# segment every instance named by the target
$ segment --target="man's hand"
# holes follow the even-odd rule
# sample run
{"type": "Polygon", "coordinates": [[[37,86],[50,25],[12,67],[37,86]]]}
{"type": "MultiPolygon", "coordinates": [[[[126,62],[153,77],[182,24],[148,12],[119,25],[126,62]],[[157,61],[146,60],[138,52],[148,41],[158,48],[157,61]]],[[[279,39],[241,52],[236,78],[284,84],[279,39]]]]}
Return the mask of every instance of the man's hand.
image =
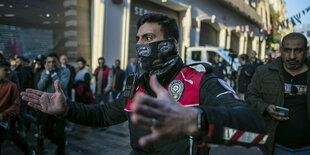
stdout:
{"type": "Polygon", "coordinates": [[[152,130],[152,134],[144,136],[139,139],[139,145],[143,146],[156,141],[167,139],[172,139],[177,137],[181,135],[192,135],[198,131],[197,124],[197,120],[198,110],[194,108],[185,108],[180,105],[175,100],[157,81],[156,76],[152,76],[150,80],[150,85],[153,91],[157,94],[157,98],[150,97],[145,95],[141,93],[137,93],[134,98],[134,102],[131,107],[133,111],[131,118],[132,122],[152,130]]]}
{"type": "Polygon", "coordinates": [[[45,69],[50,72],[50,74],[54,73],[56,69],[52,66],[47,64],[45,64],[45,69]]]}
{"type": "Polygon", "coordinates": [[[31,89],[26,89],[26,92],[23,92],[21,93],[22,99],[28,101],[28,105],[41,111],[45,113],[58,115],[59,114],[63,114],[66,110],[66,98],[61,88],[58,80],[57,79],[54,83],[55,91],[57,92],[53,93],[48,93],[37,90],[31,89]]]}
{"type": "Polygon", "coordinates": [[[271,117],[277,120],[288,120],[289,118],[290,117],[286,117],[280,116],[278,112],[274,110],[276,109],[275,105],[268,105],[268,108],[267,106],[266,110],[271,117]]]}

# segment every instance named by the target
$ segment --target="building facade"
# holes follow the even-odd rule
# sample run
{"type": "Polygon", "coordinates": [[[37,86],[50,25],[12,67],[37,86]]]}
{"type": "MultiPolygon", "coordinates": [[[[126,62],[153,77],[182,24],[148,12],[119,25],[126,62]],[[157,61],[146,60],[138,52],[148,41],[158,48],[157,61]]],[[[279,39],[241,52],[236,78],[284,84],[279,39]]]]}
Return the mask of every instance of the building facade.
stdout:
{"type": "MultiPolygon", "coordinates": [[[[92,48],[92,59],[94,60],[100,56],[106,57],[107,64],[113,65],[115,59],[120,59],[122,62],[122,67],[125,67],[130,57],[135,57],[135,36],[137,31],[136,24],[138,18],[142,15],[148,12],[158,12],[165,13],[173,17],[177,20],[180,30],[179,54],[184,60],[185,56],[186,48],[192,46],[215,46],[226,49],[232,49],[236,51],[240,54],[249,52],[250,50],[254,50],[258,52],[260,58],[264,58],[266,43],[264,34],[261,31],[261,27],[270,25],[269,0],[220,0],[216,1],[212,0],[103,0],[93,0],[94,4],[96,1],[102,5],[93,5],[94,15],[101,13],[102,22],[99,27],[103,27],[102,38],[97,39],[102,41],[102,53],[97,52],[101,50],[97,48],[92,48]],[[102,9],[101,12],[97,10],[102,9]]],[[[96,27],[97,19],[91,23],[96,24],[91,27],[96,27]]],[[[93,66],[96,65],[96,61],[93,61],[93,66]]],[[[94,36],[93,34],[93,41],[95,41],[94,36]]]]}
{"type": "Polygon", "coordinates": [[[33,1],[21,1],[13,0],[0,3],[0,32],[3,37],[0,40],[0,50],[4,52],[7,57],[15,55],[22,55],[31,59],[40,54],[46,54],[52,51],[61,54],[67,54],[71,62],[76,60],[77,57],[83,56],[94,70],[97,65],[97,59],[102,56],[106,59],[106,64],[110,66],[113,65],[116,59],[120,59],[122,69],[127,65],[129,58],[135,57],[135,36],[137,32],[136,23],[139,17],[148,12],[159,12],[167,14],[173,17],[177,20],[180,30],[180,35],[178,48],[180,56],[185,60],[185,56],[186,48],[193,46],[214,46],[226,49],[231,49],[241,54],[254,50],[258,52],[260,58],[264,58],[266,43],[264,33],[261,33],[261,28],[270,24],[269,0],[155,0],[73,0],[55,1],[51,0],[33,1]]]}

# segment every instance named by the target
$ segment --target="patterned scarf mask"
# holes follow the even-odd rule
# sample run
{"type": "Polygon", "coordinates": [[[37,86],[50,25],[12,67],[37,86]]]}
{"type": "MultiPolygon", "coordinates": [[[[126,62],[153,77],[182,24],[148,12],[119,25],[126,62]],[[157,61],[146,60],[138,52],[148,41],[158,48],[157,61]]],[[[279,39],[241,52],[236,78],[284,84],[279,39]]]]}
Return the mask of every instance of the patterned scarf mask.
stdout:
{"type": "Polygon", "coordinates": [[[159,76],[164,74],[168,72],[174,65],[177,62],[178,58],[177,45],[177,41],[174,39],[166,39],[168,40],[164,40],[150,43],[146,44],[137,44],[136,47],[136,55],[137,53],[139,67],[143,69],[143,70],[151,75],[157,75],[159,76]]]}

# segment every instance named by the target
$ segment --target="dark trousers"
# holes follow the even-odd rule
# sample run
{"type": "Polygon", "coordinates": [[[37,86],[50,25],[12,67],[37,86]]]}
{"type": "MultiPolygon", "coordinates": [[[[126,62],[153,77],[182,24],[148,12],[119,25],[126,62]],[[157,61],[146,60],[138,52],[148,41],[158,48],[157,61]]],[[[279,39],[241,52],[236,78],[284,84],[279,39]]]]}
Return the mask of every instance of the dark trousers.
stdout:
{"type": "Polygon", "coordinates": [[[1,153],[2,149],[1,151],[2,145],[3,143],[6,138],[7,131],[4,127],[0,126],[0,155],[1,153]]]}
{"type": "Polygon", "coordinates": [[[55,144],[57,145],[57,153],[58,155],[62,155],[65,154],[65,143],[66,139],[65,130],[65,120],[54,117],[56,116],[45,114],[46,113],[41,113],[40,116],[39,124],[41,125],[41,128],[40,128],[45,137],[46,137],[50,140],[55,144]]]}
{"type": "Polygon", "coordinates": [[[118,98],[120,91],[116,90],[114,91],[112,91],[112,96],[114,100],[118,98]]]}
{"type": "Polygon", "coordinates": [[[27,142],[25,138],[17,132],[15,126],[15,122],[16,122],[14,118],[10,120],[10,125],[9,129],[6,129],[1,126],[0,127],[0,155],[1,153],[1,147],[6,138],[7,139],[8,139],[18,146],[26,155],[30,153],[31,151],[30,147],[27,142]]]}

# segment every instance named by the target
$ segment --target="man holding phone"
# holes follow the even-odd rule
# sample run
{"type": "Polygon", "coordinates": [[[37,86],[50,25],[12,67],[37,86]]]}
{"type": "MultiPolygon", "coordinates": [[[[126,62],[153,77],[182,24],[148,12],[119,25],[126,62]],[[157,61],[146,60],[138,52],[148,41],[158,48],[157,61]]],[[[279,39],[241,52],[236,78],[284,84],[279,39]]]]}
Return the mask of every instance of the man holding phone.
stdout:
{"type": "Polygon", "coordinates": [[[307,53],[309,49],[307,46],[307,40],[303,34],[297,33],[291,33],[283,37],[281,49],[281,56],[271,63],[258,67],[253,77],[247,93],[245,97],[247,103],[254,107],[264,118],[269,134],[270,134],[266,144],[260,149],[268,155],[289,154],[310,154],[310,94],[307,88],[310,84],[310,73],[309,69],[310,65],[310,58],[307,59],[307,53]]]}

